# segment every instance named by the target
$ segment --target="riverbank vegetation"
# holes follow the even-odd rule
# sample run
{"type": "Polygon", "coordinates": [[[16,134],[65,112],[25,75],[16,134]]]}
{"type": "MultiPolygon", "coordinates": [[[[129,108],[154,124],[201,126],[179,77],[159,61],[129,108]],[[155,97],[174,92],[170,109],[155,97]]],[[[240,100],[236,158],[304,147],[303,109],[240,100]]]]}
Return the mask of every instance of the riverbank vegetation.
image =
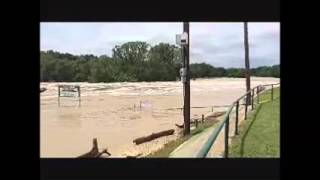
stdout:
{"type": "MultiPolygon", "coordinates": [[[[152,46],[146,42],[137,41],[133,42],[128,42],[113,48],[111,57],[104,55],[99,56],[91,55],[74,55],[67,53],[62,53],[50,50],[48,51],[40,51],[40,76],[42,82],[115,82],[164,81],[172,81],[179,80],[180,76],[179,71],[182,65],[181,49],[177,46],[166,43],[162,43],[152,46]]],[[[222,77],[244,77],[244,68],[229,68],[217,67],[204,63],[190,64],[191,78],[222,77]]],[[[269,66],[270,67],[265,66],[251,69],[252,76],[271,77],[280,77],[279,71],[280,71],[279,65],[269,66]]]]}

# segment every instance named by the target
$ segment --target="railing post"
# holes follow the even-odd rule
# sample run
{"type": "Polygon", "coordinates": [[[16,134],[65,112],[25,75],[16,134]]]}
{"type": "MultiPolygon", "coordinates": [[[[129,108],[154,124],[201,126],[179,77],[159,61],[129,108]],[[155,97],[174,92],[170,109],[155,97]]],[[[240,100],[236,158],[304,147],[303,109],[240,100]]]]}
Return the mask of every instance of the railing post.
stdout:
{"type": "Polygon", "coordinates": [[[254,109],[254,89],[252,89],[252,94],[251,98],[252,98],[251,102],[252,110],[254,109]]]}
{"type": "Polygon", "coordinates": [[[81,100],[81,92],[80,87],[77,87],[78,91],[78,95],[80,102],[81,100]]]}
{"type": "Polygon", "coordinates": [[[260,90],[260,86],[257,86],[257,104],[259,104],[259,96],[260,90]]]}
{"type": "Polygon", "coordinates": [[[198,121],[199,120],[195,119],[195,126],[197,129],[198,125],[198,121]]]}
{"type": "Polygon", "coordinates": [[[270,86],[272,86],[271,91],[271,101],[273,101],[273,84],[270,86]]]}
{"type": "Polygon", "coordinates": [[[237,101],[236,106],[236,117],[235,130],[235,135],[238,135],[238,117],[239,119],[238,115],[239,105],[239,101],[237,101]]]}
{"type": "Polygon", "coordinates": [[[78,92],[79,104],[78,104],[80,108],[81,104],[81,94],[80,85],[78,88],[77,86],[78,92]]]}
{"type": "Polygon", "coordinates": [[[248,103],[247,99],[248,95],[246,95],[245,109],[245,118],[244,118],[246,121],[247,117],[247,109],[248,103]]]}
{"type": "Polygon", "coordinates": [[[60,108],[60,86],[58,86],[58,105],[60,108]]]}
{"type": "Polygon", "coordinates": [[[202,123],[204,123],[204,114],[202,114],[202,123]]]}
{"type": "Polygon", "coordinates": [[[229,115],[228,113],[227,119],[225,123],[225,152],[224,157],[227,158],[228,158],[228,145],[229,131],[229,115]]]}

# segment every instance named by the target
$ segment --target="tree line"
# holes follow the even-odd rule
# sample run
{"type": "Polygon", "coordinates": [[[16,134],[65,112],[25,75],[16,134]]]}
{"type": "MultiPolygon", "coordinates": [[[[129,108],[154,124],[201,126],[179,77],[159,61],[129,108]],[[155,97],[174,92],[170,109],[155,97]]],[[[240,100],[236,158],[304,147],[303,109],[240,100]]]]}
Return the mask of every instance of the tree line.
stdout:
{"type": "MultiPolygon", "coordinates": [[[[50,50],[48,51],[40,51],[40,78],[42,82],[117,82],[160,81],[174,81],[180,78],[179,70],[182,65],[182,52],[180,47],[166,43],[160,43],[154,46],[151,45],[145,42],[136,41],[134,42],[128,42],[119,46],[115,46],[112,50],[112,56],[110,57],[106,55],[99,56],[89,55],[74,55],[67,53],[62,53],[50,50]]],[[[244,69],[240,68],[230,68],[214,67],[205,63],[197,63],[195,64],[190,64],[190,74],[191,78],[218,77],[244,77],[244,69]]],[[[274,66],[265,66],[251,69],[251,74],[254,76],[273,77],[280,77],[280,69],[278,64],[274,66]]]]}

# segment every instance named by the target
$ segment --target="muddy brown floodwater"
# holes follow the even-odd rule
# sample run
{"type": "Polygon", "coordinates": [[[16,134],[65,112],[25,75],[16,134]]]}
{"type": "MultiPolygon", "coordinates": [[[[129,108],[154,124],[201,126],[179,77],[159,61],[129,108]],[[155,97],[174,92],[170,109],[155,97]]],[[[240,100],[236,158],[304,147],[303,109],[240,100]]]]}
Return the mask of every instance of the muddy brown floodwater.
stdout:
{"type": "MultiPolygon", "coordinates": [[[[181,107],[183,101],[182,94],[183,94],[181,82],[157,82],[117,83],[78,83],[41,83],[40,86],[48,89],[41,94],[40,109],[40,148],[41,157],[76,157],[90,150],[92,146],[92,139],[97,137],[99,148],[103,149],[107,147],[113,157],[122,157],[139,153],[147,154],[159,148],[165,143],[175,138],[176,135],[161,138],[152,142],[139,145],[134,145],[132,141],[136,138],[148,135],[154,132],[175,128],[175,123],[183,124],[183,115],[181,110],[177,109],[169,109],[181,107]],[[57,89],[59,84],[81,85],[81,105],[78,104],[77,98],[60,98],[60,107],[58,104],[58,96],[57,89]]],[[[200,106],[229,105],[236,99],[245,92],[245,78],[215,78],[213,79],[199,79],[191,81],[191,106],[200,106]]],[[[251,77],[251,87],[261,84],[277,83],[281,80],[277,78],[265,78],[251,77]]],[[[191,109],[191,117],[201,117],[201,114],[205,114],[211,112],[211,108],[204,108],[200,109],[191,109]]],[[[216,107],[213,111],[219,111],[216,107]]]]}

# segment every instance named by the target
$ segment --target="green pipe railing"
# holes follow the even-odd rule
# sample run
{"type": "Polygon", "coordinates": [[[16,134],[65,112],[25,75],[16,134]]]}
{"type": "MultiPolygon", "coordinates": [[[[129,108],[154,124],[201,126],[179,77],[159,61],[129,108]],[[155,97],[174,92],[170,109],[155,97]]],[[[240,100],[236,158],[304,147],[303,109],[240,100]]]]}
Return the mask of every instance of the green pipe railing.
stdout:
{"type": "Polygon", "coordinates": [[[208,139],[204,145],[200,150],[197,155],[197,157],[206,157],[206,156],[210,149],[212,145],[215,141],[225,123],[229,118],[229,115],[233,108],[234,107],[233,104],[232,105],[227,112],[225,117],[222,122],[218,125],[210,135],[208,139]]]}
{"type": "Polygon", "coordinates": [[[251,100],[252,109],[253,111],[254,97],[254,92],[256,88],[257,103],[259,103],[259,94],[265,90],[260,90],[260,87],[264,86],[271,86],[271,100],[273,100],[273,90],[275,85],[280,85],[280,83],[275,83],[277,84],[268,84],[255,86],[255,87],[248,91],[243,95],[231,104],[224,118],[212,132],[209,136],[206,142],[200,149],[196,157],[207,157],[208,152],[209,152],[217,138],[223,127],[225,127],[225,146],[224,157],[228,159],[228,147],[229,131],[229,127],[230,115],[235,105],[236,107],[236,114],[235,135],[238,135],[238,125],[239,119],[238,121],[239,101],[246,97],[245,110],[245,120],[247,116],[247,106],[249,105],[247,100],[248,94],[252,94],[252,102],[251,100]]]}

